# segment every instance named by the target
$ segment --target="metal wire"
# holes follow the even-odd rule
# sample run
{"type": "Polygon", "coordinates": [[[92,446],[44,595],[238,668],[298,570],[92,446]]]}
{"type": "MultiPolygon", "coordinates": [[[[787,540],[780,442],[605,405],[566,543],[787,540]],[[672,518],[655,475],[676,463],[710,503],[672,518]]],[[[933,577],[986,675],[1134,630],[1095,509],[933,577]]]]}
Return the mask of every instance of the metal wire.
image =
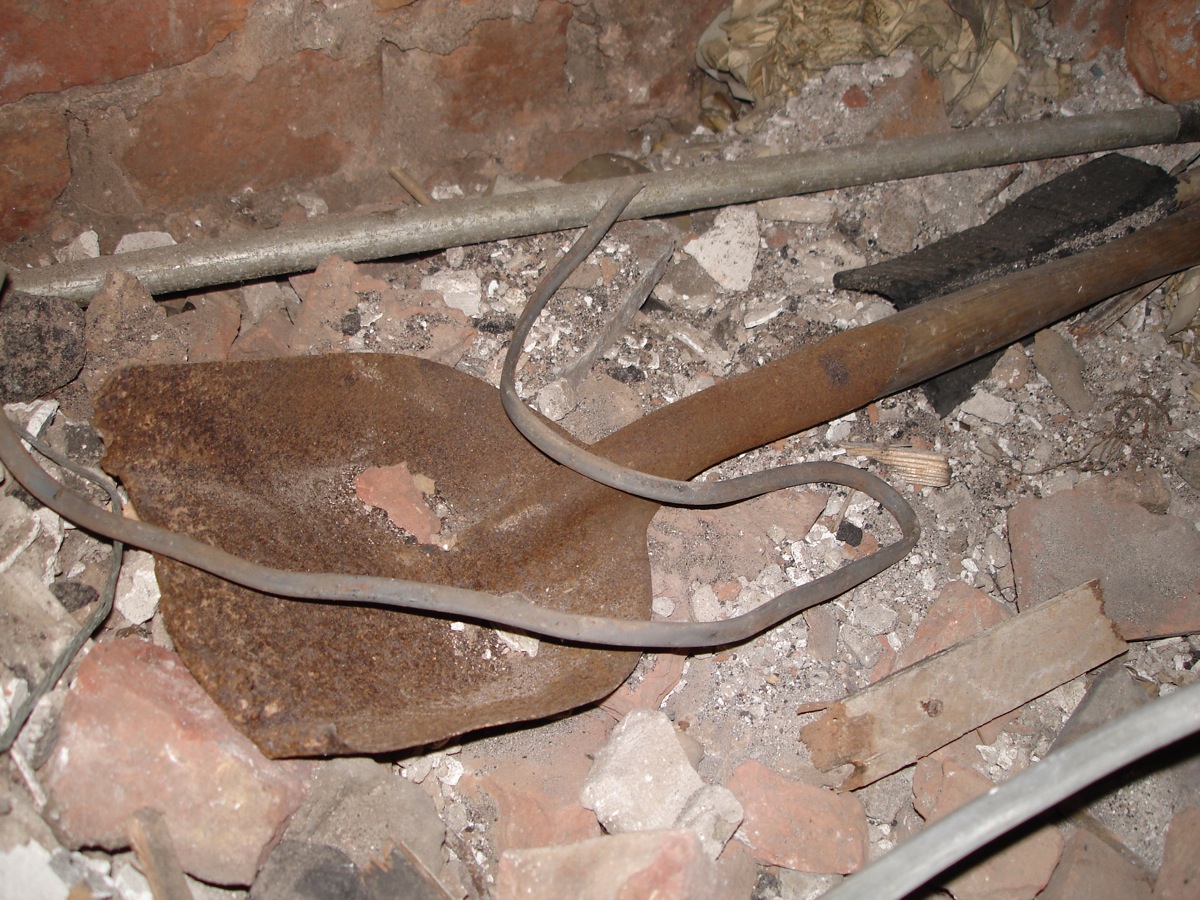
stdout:
{"type": "Polygon", "coordinates": [[[708,650],[747,640],[812,606],[849,590],[905,556],[919,537],[918,519],[897,491],[865,471],[828,463],[773,469],[756,481],[759,493],[788,486],[825,481],[838,481],[875,496],[899,523],[905,537],[869,557],[853,561],[822,579],[797,587],[741,616],[713,623],[680,623],[622,620],[547,609],[516,593],[499,596],[469,589],[397,579],[329,573],[301,573],[261,565],[170,530],[105,511],[54,479],[26,452],[7,417],[0,417],[0,460],[31,495],[77,526],[179,561],[255,591],[295,600],[376,605],[473,621],[572,643],[619,648],[708,650]],[[843,477],[833,476],[848,468],[843,477]]]}
{"type": "MultiPolygon", "coordinates": [[[[353,260],[376,259],[585,226],[619,181],[612,179],[485,198],[453,200],[415,209],[325,218],[306,224],[134,252],[13,272],[15,288],[29,293],[65,297],[86,305],[112,269],[119,268],[135,276],[154,295],[313,269],[330,254],[353,260]]],[[[1155,105],[1121,111],[956,130],[952,132],[659,172],[644,176],[648,187],[625,213],[626,218],[642,218],[905,178],[1128,147],[1198,139],[1200,104],[1155,105]]]]}
{"type": "Polygon", "coordinates": [[[841,883],[825,895],[826,900],[900,900],[985,845],[1092,784],[1151,753],[1200,731],[1200,685],[1192,685],[1159,699],[1101,727],[954,812],[932,824],[876,862],[841,883]]]}
{"type": "MultiPolygon", "coordinates": [[[[26,698],[13,712],[8,726],[0,737],[0,752],[6,752],[11,748],[39,700],[53,689],[64,672],[88,638],[94,634],[111,613],[115,597],[117,583],[122,562],[124,546],[120,540],[113,540],[109,571],[95,608],[40,681],[26,698]]],[[[99,486],[108,494],[113,512],[119,516],[122,508],[122,499],[115,483],[103,475],[79,465],[21,429],[12,429],[17,436],[54,463],[78,476],[99,486]]],[[[0,282],[4,276],[0,270],[0,282]]]]}

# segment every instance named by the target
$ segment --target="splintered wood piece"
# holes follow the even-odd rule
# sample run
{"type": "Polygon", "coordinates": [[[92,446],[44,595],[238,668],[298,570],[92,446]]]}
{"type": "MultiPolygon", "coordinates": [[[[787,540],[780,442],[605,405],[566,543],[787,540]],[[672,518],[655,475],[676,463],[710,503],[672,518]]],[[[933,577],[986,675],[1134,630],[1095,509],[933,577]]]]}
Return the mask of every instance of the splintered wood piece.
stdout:
{"type": "Polygon", "coordinates": [[[1014,709],[1126,651],[1127,646],[1105,614],[1098,581],[1091,581],[900,671],[829,708],[823,717],[802,729],[801,738],[808,747],[815,765],[824,772],[851,763],[855,771],[840,787],[846,791],[860,788],[896,771],[991,720],[1014,709]]]}
{"type": "Polygon", "coordinates": [[[139,810],[130,818],[128,829],[128,835],[155,900],[192,900],[192,895],[176,853],[165,819],[157,809],[147,807],[139,810]]]}

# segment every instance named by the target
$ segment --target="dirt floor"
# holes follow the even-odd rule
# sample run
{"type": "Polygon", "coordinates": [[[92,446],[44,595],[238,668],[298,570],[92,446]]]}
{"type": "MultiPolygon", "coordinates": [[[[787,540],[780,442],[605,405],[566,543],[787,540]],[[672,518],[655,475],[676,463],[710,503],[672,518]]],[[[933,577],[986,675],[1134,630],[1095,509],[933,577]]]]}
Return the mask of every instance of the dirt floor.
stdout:
{"type": "MultiPolygon", "coordinates": [[[[909,558],[844,596],[734,648],[691,656],[646,654],[626,686],[596,708],[388,759],[429,795],[448,831],[444,878],[455,896],[490,896],[503,850],[530,846],[540,837],[529,816],[581,839],[600,834],[596,821],[572,810],[592,759],[629,708],[658,707],[703,751],[696,768],[704,782],[724,785],[751,758],[796,781],[833,786],[841,776],[817,769],[799,735],[827,705],[863,689],[889,671],[949,582],[972,586],[1015,613],[1018,595],[1008,517],[1022,499],[1052,497],[1099,476],[1117,475],[1157,498],[1156,512],[1200,523],[1200,398],[1196,327],[1163,337],[1181,285],[1175,278],[1149,292],[1102,334],[1077,338],[1065,322],[1053,329],[1070,343],[1089,403],[1061,396],[1035,363],[1033,346],[1013,346],[967,402],[939,417],[920,388],[907,391],[719,465],[707,477],[722,478],[806,460],[843,460],[869,467],[902,489],[922,520],[922,538],[909,558]],[[841,445],[914,446],[941,454],[950,463],[950,484],[941,488],[907,484],[887,467],[841,445]]],[[[749,288],[725,288],[687,248],[689,242],[728,225],[723,210],[702,211],[652,227],[620,225],[553,301],[533,329],[517,379],[524,398],[589,443],[647,413],[841,330],[878,320],[893,311],[880,297],[834,289],[833,274],[904,253],[983,222],[1022,193],[1083,162],[1067,158],[824,192],[786,211],[766,204],[750,205],[749,288]],[[558,382],[649,263],[646,234],[666,233],[677,246],[663,278],[629,324],[568,391],[558,382]]],[[[805,533],[803,511],[764,504],[710,514],[664,509],[648,530],[656,617],[671,619],[730,617],[896,537],[895,524],[867,497],[829,488],[796,503],[816,525],[805,533]]],[[[450,361],[460,370],[497,385],[508,335],[527,297],[571,233],[502,241],[355,267],[358,273],[407,290],[430,289],[423,279],[452,271],[478,286],[464,313],[432,301],[426,312],[389,324],[375,299],[361,291],[343,323],[340,350],[419,353],[450,361]]],[[[704,128],[646,147],[641,163],[652,170],[843,145],[869,138],[881,124],[878,107],[847,105],[846,97],[905,79],[920,64],[903,51],[886,60],[831,69],[777,110],[732,106],[746,117],[719,134],[704,128]]],[[[1147,103],[1117,58],[1102,55],[1084,69],[1057,68],[1053,92],[1042,83],[1012,86],[974,125],[1125,109],[1147,103]]],[[[1100,797],[1085,813],[1152,878],[1161,865],[1166,824],[1200,782],[1168,780],[1161,770],[1100,797]]],[[[979,740],[975,768],[999,783],[1046,755],[1096,677],[1082,675],[1034,701],[979,740]]],[[[911,766],[855,793],[867,812],[870,858],[879,858],[920,827],[911,766]]],[[[1195,683],[1200,634],[1133,641],[1120,664],[1152,694],[1195,683]]],[[[802,873],[759,861],[738,883],[759,900],[818,896],[838,875],[802,873]]],[[[78,383],[61,391],[52,438],[96,455],[96,439],[81,430],[91,412],[88,392],[78,383]]],[[[105,551],[69,531],[57,570],[101,572],[105,551]]],[[[135,623],[117,612],[95,638],[136,635],[167,643],[159,617],[135,623]]],[[[1170,171],[1196,153],[1195,145],[1131,149],[1126,154],[1170,171]]],[[[276,308],[296,312],[306,285],[280,278],[276,308]]],[[[170,312],[206,310],[199,294],[167,300],[170,312]]],[[[1024,54],[1052,58],[1046,35],[1037,34],[1024,54]]],[[[126,334],[125,346],[148,345],[156,334],[126,334]]],[[[47,759],[49,736],[30,752],[47,759]]],[[[241,334],[252,315],[243,294],[241,334]]],[[[212,897],[241,893],[206,888],[212,897]]]]}

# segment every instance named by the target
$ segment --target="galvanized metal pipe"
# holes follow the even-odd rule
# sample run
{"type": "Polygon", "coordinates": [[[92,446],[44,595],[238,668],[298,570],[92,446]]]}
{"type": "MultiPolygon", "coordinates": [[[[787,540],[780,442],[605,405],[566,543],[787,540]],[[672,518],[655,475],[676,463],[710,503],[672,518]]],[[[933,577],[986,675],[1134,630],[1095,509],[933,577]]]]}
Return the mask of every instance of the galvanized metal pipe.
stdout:
{"type": "MultiPolygon", "coordinates": [[[[135,275],[152,293],[161,294],[311,270],[330,255],[362,261],[585,226],[626,179],[609,179],[487,198],[468,198],[420,208],[333,218],[246,235],[200,241],[36,269],[12,270],[13,287],[32,294],[66,297],[86,305],[114,267],[135,275]]],[[[637,176],[646,186],[622,216],[626,219],[644,218],[890,180],[1138,146],[1200,139],[1200,104],[1169,105],[985,128],[703,166],[637,176]]]]}

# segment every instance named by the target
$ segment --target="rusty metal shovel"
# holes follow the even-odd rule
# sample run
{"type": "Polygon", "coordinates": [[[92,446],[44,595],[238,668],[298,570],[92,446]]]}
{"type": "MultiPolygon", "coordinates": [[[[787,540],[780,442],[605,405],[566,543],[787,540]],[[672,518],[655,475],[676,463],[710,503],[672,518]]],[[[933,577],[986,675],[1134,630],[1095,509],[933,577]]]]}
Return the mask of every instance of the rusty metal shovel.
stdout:
{"type": "MultiPolygon", "coordinates": [[[[518,593],[547,608],[636,621],[648,619],[651,594],[645,531],[658,504],[607,488],[547,459],[513,429],[495,389],[453,369],[403,356],[345,355],[254,362],[130,368],[115,377],[97,399],[97,425],[107,438],[106,468],[123,478],[143,519],[286,572],[334,572],[350,588],[367,576],[385,576],[490,592],[501,615],[508,596],[518,593]],[[457,543],[451,551],[407,543],[355,499],[353,478],[366,467],[401,462],[432,479],[456,526],[457,543]]],[[[182,658],[235,724],[271,756],[386,752],[435,742],[482,728],[552,715],[597,700],[621,684],[638,654],[543,640],[536,655],[512,650],[499,633],[480,625],[373,606],[290,601],[248,589],[169,558],[192,559],[187,542],[115,516],[104,520],[37,469],[10,428],[0,426],[0,459],[35,497],[81,525],[158,552],[163,614],[182,658]]],[[[1200,262],[1200,204],[1104,247],[952,294],[803,349],[648,415],[590,448],[611,460],[658,475],[686,479],[731,456],[826,421],[1026,335],[1107,296],[1200,262]]]]}

